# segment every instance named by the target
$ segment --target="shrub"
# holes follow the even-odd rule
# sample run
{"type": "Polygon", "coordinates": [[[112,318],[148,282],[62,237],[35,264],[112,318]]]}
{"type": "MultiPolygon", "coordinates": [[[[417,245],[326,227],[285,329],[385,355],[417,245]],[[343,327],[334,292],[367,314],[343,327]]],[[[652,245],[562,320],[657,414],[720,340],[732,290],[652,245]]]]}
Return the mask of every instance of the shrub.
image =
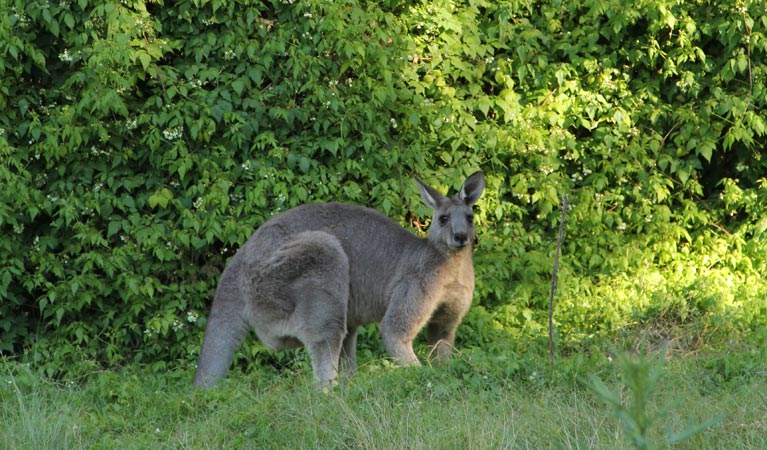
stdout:
{"type": "MultiPolygon", "coordinates": [[[[619,2],[459,1],[438,3],[342,1],[338,2],[189,0],[173,3],[133,0],[118,3],[81,0],[56,3],[12,0],[0,24],[0,109],[0,181],[0,229],[0,352],[27,355],[51,373],[135,361],[187,361],[195,357],[211,295],[224,264],[255,227],[272,215],[301,203],[335,199],[374,206],[419,232],[426,212],[410,179],[415,176],[453,190],[473,169],[485,169],[488,187],[478,214],[482,229],[477,251],[477,297],[496,325],[514,329],[518,338],[537,338],[542,334],[559,200],[566,193],[572,200],[560,281],[559,325],[574,338],[613,332],[664,292],[705,318],[738,313],[744,327],[764,326],[763,287],[766,211],[764,96],[767,12],[757,3],[692,4],[662,0],[646,1],[630,12],[619,2]],[[720,281],[749,282],[727,292],[720,281]],[[636,276],[646,272],[654,278],[649,286],[636,276]]],[[[465,344],[487,342],[484,314],[472,314],[465,344]]]]}

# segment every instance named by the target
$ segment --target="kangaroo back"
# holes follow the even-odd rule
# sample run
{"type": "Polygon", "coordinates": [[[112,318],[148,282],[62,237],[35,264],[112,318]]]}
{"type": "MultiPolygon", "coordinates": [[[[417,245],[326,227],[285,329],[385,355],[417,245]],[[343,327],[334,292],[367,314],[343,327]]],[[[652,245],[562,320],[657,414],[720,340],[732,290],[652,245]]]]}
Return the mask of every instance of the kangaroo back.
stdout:
{"type": "Polygon", "coordinates": [[[467,179],[459,193],[450,199],[418,180],[422,201],[435,211],[427,238],[419,238],[374,209],[338,203],[304,205],[275,216],[260,227],[230,261],[221,277],[209,318],[195,380],[196,385],[206,386],[225,376],[234,352],[251,328],[263,343],[276,349],[304,345],[310,352],[315,376],[321,385],[334,383],[340,365],[352,374],[356,367],[356,339],[358,326],[378,321],[387,352],[401,365],[418,364],[411,342],[420,329],[428,323],[428,340],[441,358],[448,356],[455,336],[455,330],[470,306],[474,284],[471,248],[475,233],[471,208],[484,189],[484,176],[480,171],[467,179]]]}

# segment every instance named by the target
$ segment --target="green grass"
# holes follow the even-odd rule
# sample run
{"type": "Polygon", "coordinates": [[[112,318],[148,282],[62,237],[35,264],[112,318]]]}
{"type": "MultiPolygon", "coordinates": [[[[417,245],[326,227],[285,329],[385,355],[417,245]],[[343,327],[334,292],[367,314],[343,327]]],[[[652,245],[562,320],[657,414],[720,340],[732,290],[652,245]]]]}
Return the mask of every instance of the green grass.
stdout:
{"type": "MultiPolygon", "coordinates": [[[[606,449],[631,448],[623,418],[590,387],[589,376],[598,376],[621,403],[629,404],[646,381],[627,382],[625,368],[603,356],[571,355],[549,366],[543,356],[486,355],[480,351],[466,351],[445,366],[402,369],[380,360],[365,363],[351,381],[327,393],[316,392],[303,356],[294,367],[280,373],[264,368],[248,373],[237,373],[218,388],[204,391],[190,389],[191,370],[175,370],[160,374],[138,366],[97,373],[77,382],[54,383],[35,375],[24,366],[11,360],[0,364],[0,420],[0,447],[12,449],[231,449],[235,448],[284,449],[606,449]]],[[[679,433],[713,418],[715,423],[672,447],[682,449],[767,449],[767,387],[764,352],[749,351],[738,354],[676,357],[666,362],[642,412],[653,421],[647,438],[661,444],[669,433],[679,433]]]]}

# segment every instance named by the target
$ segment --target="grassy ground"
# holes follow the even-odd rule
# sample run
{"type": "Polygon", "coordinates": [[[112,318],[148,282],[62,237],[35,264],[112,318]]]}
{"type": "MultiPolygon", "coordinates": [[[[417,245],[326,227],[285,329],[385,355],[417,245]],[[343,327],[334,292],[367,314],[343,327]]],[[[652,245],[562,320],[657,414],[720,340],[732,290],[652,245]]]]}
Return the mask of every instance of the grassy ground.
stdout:
{"type": "Polygon", "coordinates": [[[643,448],[633,441],[631,423],[644,423],[649,444],[663,444],[668,437],[714,418],[714,424],[672,446],[681,449],[767,449],[767,374],[762,351],[727,355],[674,357],[662,366],[637,359],[639,366],[619,365],[613,358],[577,355],[561,358],[552,367],[541,356],[488,356],[478,352],[464,352],[446,366],[400,369],[380,360],[365,363],[350,382],[325,393],[315,391],[305,360],[282,372],[264,368],[255,373],[237,374],[217,388],[203,392],[190,389],[192,373],[187,369],[158,374],[136,367],[98,373],[80,381],[61,384],[40,379],[16,362],[0,363],[0,420],[0,447],[11,449],[229,449],[238,448],[281,449],[590,449],[643,448]],[[609,406],[591,386],[597,375],[619,401],[619,408],[609,406]],[[648,401],[631,411],[640,398],[648,401]],[[653,372],[661,375],[657,382],[652,379],[653,372]]]}

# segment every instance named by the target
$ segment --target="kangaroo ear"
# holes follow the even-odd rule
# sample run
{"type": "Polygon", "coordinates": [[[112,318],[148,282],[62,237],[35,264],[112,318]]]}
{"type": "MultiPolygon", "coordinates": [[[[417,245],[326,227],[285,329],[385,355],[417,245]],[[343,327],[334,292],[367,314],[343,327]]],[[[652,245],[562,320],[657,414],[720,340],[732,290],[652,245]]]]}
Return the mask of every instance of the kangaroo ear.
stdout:
{"type": "Polygon", "coordinates": [[[472,206],[479,198],[484,190],[485,184],[484,174],[480,171],[478,171],[470,176],[464,183],[459,193],[458,197],[468,206],[472,206]]]}
{"type": "Polygon", "coordinates": [[[444,197],[443,195],[434,189],[427,185],[416,179],[416,182],[419,189],[422,200],[426,205],[435,210],[438,208],[444,197]]]}

